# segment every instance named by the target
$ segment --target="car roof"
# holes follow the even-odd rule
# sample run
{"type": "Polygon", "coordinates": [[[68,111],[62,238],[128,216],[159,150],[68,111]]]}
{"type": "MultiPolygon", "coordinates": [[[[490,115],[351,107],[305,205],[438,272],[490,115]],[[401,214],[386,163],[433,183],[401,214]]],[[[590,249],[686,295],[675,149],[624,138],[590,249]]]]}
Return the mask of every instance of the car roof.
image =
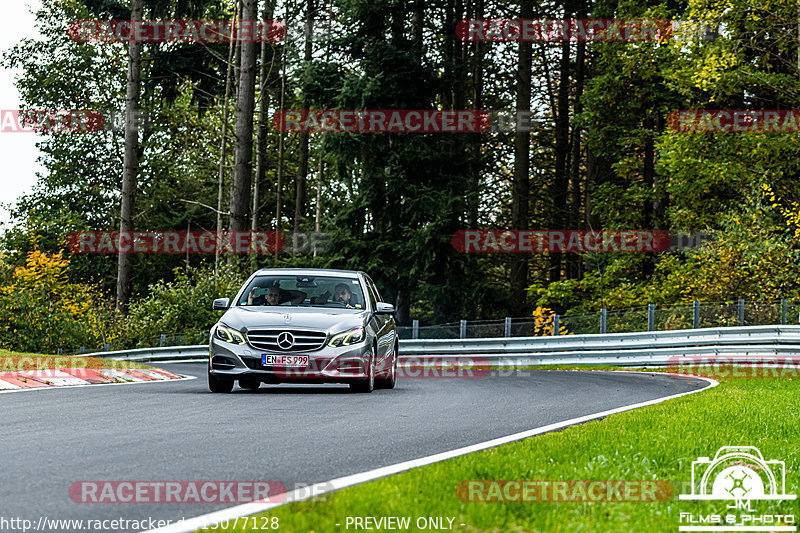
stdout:
{"type": "Polygon", "coordinates": [[[325,275],[337,277],[349,277],[356,276],[359,274],[365,274],[361,271],[333,269],[313,268],[264,268],[257,271],[256,274],[268,274],[291,275],[325,275]]]}

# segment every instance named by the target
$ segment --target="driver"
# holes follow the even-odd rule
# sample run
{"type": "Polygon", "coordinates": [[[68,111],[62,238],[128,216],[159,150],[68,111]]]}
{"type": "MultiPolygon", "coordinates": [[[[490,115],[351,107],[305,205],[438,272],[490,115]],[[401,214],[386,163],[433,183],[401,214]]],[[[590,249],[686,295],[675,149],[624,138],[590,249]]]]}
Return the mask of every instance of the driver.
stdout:
{"type": "MultiPolygon", "coordinates": [[[[349,286],[344,283],[338,283],[334,288],[333,300],[331,301],[341,304],[350,309],[361,308],[358,298],[353,294],[349,286]]],[[[317,297],[312,299],[312,304],[324,305],[331,299],[331,292],[328,290],[317,297]]]]}
{"type": "Polygon", "coordinates": [[[254,287],[248,295],[247,305],[280,305],[286,302],[291,302],[292,305],[297,305],[303,302],[307,296],[307,293],[295,290],[286,290],[282,289],[275,283],[265,295],[256,295],[255,292],[258,287],[254,287]]]}
{"type": "Polygon", "coordinates": [[[338,283],[334,288],[334,301],[344,304],[346,308],[350,309],[355,308],[357,303],[352,293],[351,289],[347,285],[343,283],[338,283]]]}

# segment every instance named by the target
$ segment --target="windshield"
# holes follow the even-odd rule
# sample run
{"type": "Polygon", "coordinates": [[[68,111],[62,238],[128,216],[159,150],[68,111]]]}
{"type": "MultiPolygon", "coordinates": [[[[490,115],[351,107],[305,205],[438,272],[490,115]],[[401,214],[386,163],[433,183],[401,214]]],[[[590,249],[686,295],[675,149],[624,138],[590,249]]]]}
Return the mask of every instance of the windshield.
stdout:
{"type": "Polygon", "coordinates": [[[326,276],[264,275],[253,278],[239,298],[237,305],[242,306],[257,306],[318,307],[354,309],[365,309],[365,301],[358,278],[354,277],[326,276]]]}

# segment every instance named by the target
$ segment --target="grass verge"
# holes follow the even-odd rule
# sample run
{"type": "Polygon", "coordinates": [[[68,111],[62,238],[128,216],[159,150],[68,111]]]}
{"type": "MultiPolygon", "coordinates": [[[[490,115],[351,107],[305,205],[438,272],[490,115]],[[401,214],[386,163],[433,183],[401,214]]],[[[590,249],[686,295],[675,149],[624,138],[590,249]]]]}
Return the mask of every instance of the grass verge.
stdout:
{"type": "MultiPolygon", "coordinates": [[[[713,456],[721,446],[757,446],[765,458],[785,461],[786,493],[800,493],[800,392],[797,379],[726,379],[716,388],[506,445],[437,463],[322,496],[323,501],[305,501],[279,507],[247,522],[262,529],[276,517],[280,530],[294,533],[354,531],[354,527],[345,528],[347,517],[411,517],[411,531],[423,530],[414,523],[420,517],[452,517],[455,531],[526,532],[678,532],[681,512],[726,515],[726,503],[678,501],[678,493],[689,492],[692,464],[698,457],[713,456]],[[676,493],[666,501],[652,502],[481,503],[461,501],[455,489],[464,480],[659,480],[671,483],[676,493]]],[[[798,501],[754,502],[755,514],[798,515],[798,501]]],[[[256,531],[231,521],[227,528],[221,526],[203,531],[256,531]]]]}

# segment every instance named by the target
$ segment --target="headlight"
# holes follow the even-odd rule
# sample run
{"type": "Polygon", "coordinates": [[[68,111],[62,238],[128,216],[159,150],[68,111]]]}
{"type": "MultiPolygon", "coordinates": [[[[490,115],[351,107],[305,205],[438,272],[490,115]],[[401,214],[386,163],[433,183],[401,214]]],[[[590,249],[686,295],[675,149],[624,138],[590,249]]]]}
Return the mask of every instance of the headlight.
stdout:
{"type": "Polygon", "coordinates": [[[357,327],[336,335],[328,342],[328,346],[335,347],[344,346],[361,342],[364,338],[364,327],[357,327]]]}
{"type": "Polygon", "coordinates": [[[236,344],[246,344],[246,341],[242,333],[221,323],[217,327],[215,333],[216,338],[225,342],[236,344]]]}

